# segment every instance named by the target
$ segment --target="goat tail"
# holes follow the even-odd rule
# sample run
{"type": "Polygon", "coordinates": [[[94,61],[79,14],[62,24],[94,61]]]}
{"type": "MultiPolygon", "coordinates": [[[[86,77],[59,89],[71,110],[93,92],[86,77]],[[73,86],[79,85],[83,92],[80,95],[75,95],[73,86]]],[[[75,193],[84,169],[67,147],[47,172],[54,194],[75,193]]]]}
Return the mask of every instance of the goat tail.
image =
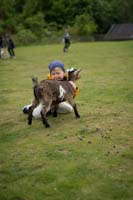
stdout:
{"type": "Polygon", "coordinates": [[[39,99],[39,95],[38,84],[38,78],[36,77],[32,77],[33,86],[33,90],[35,98],[38,102],[39,99]]]}
{"type": "Polygon", "coordinates": [[[33,87],[38,86],[38,78],[36,77],[32,77],[33,87]]]}

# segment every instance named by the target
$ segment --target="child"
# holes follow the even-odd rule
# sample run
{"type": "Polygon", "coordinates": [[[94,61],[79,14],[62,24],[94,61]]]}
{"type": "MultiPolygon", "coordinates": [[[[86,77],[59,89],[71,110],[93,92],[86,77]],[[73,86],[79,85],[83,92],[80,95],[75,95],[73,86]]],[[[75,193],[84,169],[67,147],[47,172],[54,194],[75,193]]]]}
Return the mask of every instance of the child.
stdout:
{"type": "MultiPolygon", "coordinates": [[[[67,80],[67,77],[65,71],[64,65],[61,61],[57,60],[56,60],[52,62],[48,65],[50,73],[47,78],[50,80],[50,79],[55,80],[67,80]]],[[[60,103],[59,103],[57,112],[60,113],[68,113],[72,112],[73,109],[71,105],[67,102],[62,102],[60,103]]],[[[40,113],[42,108],[42,104],[40,104],[34,109],[33,113],[33,117],[35,118],[39,118],[41,117],[40,113]]],[[[70,81],[69,81],[70,83],[73,87],[75,91],[75,97],[77,94],[78,90],[74,82],[70,81]]],[[[31,105],[32,104],[25,106],[24,105],[23,111],[24,113],[28,113],[29,108],[31,105]]]]}
{"type": "Polygon", "coordinates": [[[64,37],[64,45],[63,52],[67,52],[69,47],[71,43],[70,42],[70,35],[68,31],[66,31],[64,37]]]}

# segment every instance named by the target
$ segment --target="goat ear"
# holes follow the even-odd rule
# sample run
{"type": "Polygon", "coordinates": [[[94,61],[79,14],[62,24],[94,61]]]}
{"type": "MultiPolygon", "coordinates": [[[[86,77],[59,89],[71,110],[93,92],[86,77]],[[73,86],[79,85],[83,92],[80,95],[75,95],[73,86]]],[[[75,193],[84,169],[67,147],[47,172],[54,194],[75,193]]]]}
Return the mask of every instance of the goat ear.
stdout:
{"type": "Polygon", "coordinates": [[[77,81],[80,77],[79,72],[80,74],[81,69],[77,69],[75,73],[76,79],[77,81]]]}
{"type": "Polygon", "coordinates": [[[80,68],[76,70],[79,72],[82,70],[80,68]]]}

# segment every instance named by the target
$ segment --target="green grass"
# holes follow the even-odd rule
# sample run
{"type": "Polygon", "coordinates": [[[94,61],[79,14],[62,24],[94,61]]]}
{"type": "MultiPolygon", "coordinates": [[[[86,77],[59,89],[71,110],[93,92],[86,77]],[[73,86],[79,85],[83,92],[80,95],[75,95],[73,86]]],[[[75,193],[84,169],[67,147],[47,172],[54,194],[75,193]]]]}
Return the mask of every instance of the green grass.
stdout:
{"type": "Polygon", "coordinates": [[[132,138],[133,128],[133,47],[133,41],[125,42],[112,42],[80,43],[72,44],[68,53],[62,53],[62,44],[56,45],[37,46],[27,47],[19,47],[15,49],[16,53],[16,59],[0,60],[0,154],[0,200],[133,200],[133,142],[132,138]],[[33,97],[31,75],[37,75],[40,80],[46,77],[48,73],[48,63],[55,59],[61,59],[65,64],[66,68],[75,67],[79,67],[82,69],[81,78],[77,83],[80,89],[80,93],[76,98],[77,105],[82,118],[76,120],[73,113],[64,115],[60,115],[56,118],[49,117],[49,121],[51,128],[47,129],[42,125],[41,120],[33,120],[32,126],[27,126],[27,116],[22,113],[22,106],[30,103],[33,97]]]}

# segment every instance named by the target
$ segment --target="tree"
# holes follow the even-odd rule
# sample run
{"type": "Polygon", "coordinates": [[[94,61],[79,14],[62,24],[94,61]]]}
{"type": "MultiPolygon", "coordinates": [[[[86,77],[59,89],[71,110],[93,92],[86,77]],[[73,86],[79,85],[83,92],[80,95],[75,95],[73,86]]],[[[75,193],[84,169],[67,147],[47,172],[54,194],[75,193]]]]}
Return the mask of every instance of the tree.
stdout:
{"type": "Polygon", "coordinates": [[[77,34],[83,36],[91,36],[92,34],[92,33],[96,32],[97,28],[97,26],[93,20],[92,20],[88,14],[81,14],[83,15],[76,16],[76,20],[74,26],[74,28],[77,34]]]}
{"type": "Polygon", "coordinates": [[[1,25],[0,29],[2,33],[3,32],[4,33],[10,31],[8,32],[12,31],[10,32],[15,32],[16,23],[16,19],[14,14],[15,12],[14,6],[12,5],[14,5],[13,1],[7,0],[1,0],[0,5],[0,27],[1,25]]]}
{"type": "Polygon", "coordinates": [[[112,15],[112,19],[114,20],[111,20],[115,23],[124,23],[131,22],[129,23],[133,22],[133,1],[131,0],[116,0],[118,1],[112,0],[111,4],[113,12],[112,15]]]}
{"type": "Polygon", "coordinates": [[[43,13],[39,12],[35,15],[31,16],[27,18],[26,17],[25,23],[25,27],[26,29],[30,29],[37,37],[41,37],[44,31],[45,22],[44,19],[43,13]]]}
{"type": "Polygon", "coordinates": [[[20,26],[24,29],[32,31],[37,38],[39,35],[43,35],[44,27],[48,27],[48,30],[57,32],[62,30],[64,26],[70,25],[76,33],[81,35],[85,34],[91,34],[96,31],[99,34],[104,34],[113,23],[133,23],[133,1],[131,0],[81,0],[49,0],[5,0],[0,0],[0,33],[17,33],[21,29],[17,30],[20,26]]]}

